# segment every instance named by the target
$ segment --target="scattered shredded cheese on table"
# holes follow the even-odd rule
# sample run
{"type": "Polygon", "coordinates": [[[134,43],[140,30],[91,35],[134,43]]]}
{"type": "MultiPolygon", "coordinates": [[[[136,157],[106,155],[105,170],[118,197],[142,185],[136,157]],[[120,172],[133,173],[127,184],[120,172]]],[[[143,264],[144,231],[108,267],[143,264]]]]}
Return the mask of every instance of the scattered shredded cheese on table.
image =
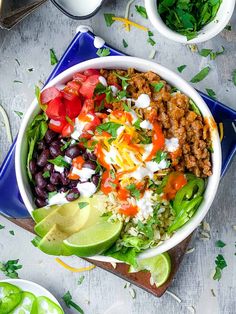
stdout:
{"type": "Polygon", "coordinates": [[[222,122],[220,122],[219,125],[220,140],[221,142],[223,140],[224,134],[224,127],[222,122]]]}
{"type": "Polygon", "coordinates": [[[89,267],[75,268],[70,266],[62,261],[62,260],[58,258],[54,259],[62,266],[68,270],[72,272],[80,272],[89,271],[95,268],[96,267],[95,265],[87,266],[89,267]]]}
{"type": "Polygon", "coordinates": [[[116,21],[120,21],[120,22],[124,23],[124,24],[127,30],[127,25],[133,26],[140,29],[140,30],[147,31],[148,31],[148,28],[141,25],[137,23],[133,22],[128,19],[119,17],[112,17],[112,20],[116,21]]]}

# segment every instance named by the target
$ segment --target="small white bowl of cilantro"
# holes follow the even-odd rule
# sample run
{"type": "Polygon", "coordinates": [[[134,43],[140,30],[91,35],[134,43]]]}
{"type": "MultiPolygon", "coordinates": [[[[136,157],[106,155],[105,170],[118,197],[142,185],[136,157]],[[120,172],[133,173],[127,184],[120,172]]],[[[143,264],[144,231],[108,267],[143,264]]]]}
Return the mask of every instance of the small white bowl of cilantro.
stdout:
{"type": "Polygon", "coordinates": [[[148,16],[151,22],[158,32],[169,39],[177,42],[187,44],[187,43],[194,44],[206,41],[214,37],[222,31],[227,25],[233,13],[236,0],[196,0],[192,1],[172,0],[145,0],[145,4],[148,16]]]}

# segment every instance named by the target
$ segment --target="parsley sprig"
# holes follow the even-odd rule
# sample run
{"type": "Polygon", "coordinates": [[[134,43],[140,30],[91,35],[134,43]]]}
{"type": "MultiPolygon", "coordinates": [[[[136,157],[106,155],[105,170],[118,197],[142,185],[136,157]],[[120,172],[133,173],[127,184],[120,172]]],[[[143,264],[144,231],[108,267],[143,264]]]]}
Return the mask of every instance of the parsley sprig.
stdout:
{"type": "Polygon", "coordinates": [[[22,268],[22,265],[18,264],[19,260],[19,259],[15,260],[9,260],[5,263],[0,263],[0,269],[7,277],[12,278],[19,278],[17,270],[22,268]]]}

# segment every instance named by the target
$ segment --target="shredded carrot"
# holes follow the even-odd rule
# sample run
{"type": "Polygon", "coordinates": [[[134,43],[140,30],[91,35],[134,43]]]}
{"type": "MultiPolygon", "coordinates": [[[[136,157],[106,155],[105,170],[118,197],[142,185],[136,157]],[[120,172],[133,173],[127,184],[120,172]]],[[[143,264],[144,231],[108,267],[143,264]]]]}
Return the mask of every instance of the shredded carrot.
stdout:
{"type": "Polygon", "coordinates": [[[95,268],[97,266],[92,265],[87,267],[77,268],[72,267],[67,264],[60,259],[58,258],[54,259],[62,266],[68,270],[72,272],[80,272],[89,271],[95,268]]]}
{"type": "Polygon", "coordinates": [[[148,31],[148,28],[136,23],[129,20],[125,18],[117,17],[112,17],[112,20],[117,21],[123,22],[127,30],[127,25],[130,25],[140,29],[144,31],[148,31]]]}
{"type": "Polygon", "coordinates": [[[219,125],[219,129],[220,141],[222,141],[224,136],[224,127],[222,122],[220,122],[219,125]]]}

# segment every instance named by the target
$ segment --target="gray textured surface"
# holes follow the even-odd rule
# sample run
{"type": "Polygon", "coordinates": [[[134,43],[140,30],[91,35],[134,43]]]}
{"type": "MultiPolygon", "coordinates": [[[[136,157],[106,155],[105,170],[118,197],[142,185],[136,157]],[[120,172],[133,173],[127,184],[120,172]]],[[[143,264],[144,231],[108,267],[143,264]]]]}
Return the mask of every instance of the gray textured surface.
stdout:
{"type": "MultiPolygon", "coordinates": [[[[194,306],[199,314],[236,314],[236,303],[235,240],[236,233],[231,226],[236,225],[235,190],[236,183],[235,160],[225,177],[221,182],[217,197],[206,218],[211,227],[211,241],[202,241],[196,238],[193,244],[195,251],[185,257],[177,276],[170,290],[176,293],[183,301],[180,305],[167,294],[159,300],[136,287],[137,296],[134,301],[124,287],[124,281],[99,269],[85,273],[85,280],[81,286],[76,285],[80,274],[71,273],[58,266],[51,257],[46,256],[33,248],[30,242],[32,236],[0,217],[0,223],[6,225],[5,229],[0,231],[0,261],[18,258],[23,265],[23,269],[19,271],[21,278],[32,280],[46,287],[59,298],[69,289],[74,298],[85,310],[87,314],[120,313],[154,314],[191,313],[187,306],[194,306]],[[219,283],[211,279],[215,256],[221,251],[214,246],[214,242],[219,239],[227,243],[226,247],[222,250],[228,264],[219,283]],[[10,235],[7,231],[15,229],[15,236],[10,235]],[[216,297],[212,296],[211,291],[213,287],[216,297]],[[114,308],[106,312],[113,304],[114,308]]],[[[40,80],[44,81],[53,68],[49,61],[49,49],[54,48],[59,58],[75,33],[75,29],[79,22],[73,21],[63,15],[49,3],[47,3],[10,31],[0,30],[0,101],[7,111],[10,119],[13,135],[15,136],[20,125],[20,119],[15,115],[14,110],[25,112],[33,98],[34,85],[40,80]],[[14,80],[19,80],[24,83],[13,83],[14,80]],[[33,67],[33,72],[26,71],[33,67]],[[19,59],[20,65],[14,59],[19,59]]],[[[164,65],[175,71],[177,66],[184,64],[188,65],[182,75],[187,81],[208,63],[211,67],[211,72],[207,78],[196,86],[202,91],[207,87],[216,91],[218,99],[235,109],[236,89],[230,80],[232,71],[236,66],[236,13],[231,22],[234,29],[230,32],[224,31],[215,38],[199,47],[218,49],[223,45],[226,50],[224,54],[213,61],[193,53],[186,47],[169,41],[163,38],[155,31],[156,48],[157,52],[155,61],[164,65]]],[[[103,12],[113,12],[118,15],[124,15],[126,0],[118,1],[107,1],[102,10],[92,19],[82,23],[91,25],[96,33],[104,38],[107,42],[131,55],[147,58],[152,48],[146,43],[147,37],[146,33],[134,29],[129,33],[124,32],[117,22],[110,29],[106,28],[103,18],[103,12]],[[121,42],[124,37],[130,46],[124,50],[121,42]]],[[[0,117],[0,162],[4,158],[9,147],[0,117]]],[[[133,19],[153,29],[149,22],[136,15],[132,6],[133,19]]],[[[81,266],[86,263],[77,258],[64,258],[71,264],[81,266]]],[[[72,310],[66,309],[66,313],[76,313],[72,310]]],[[[4,276],[0,272],[0,280],[4,276]]],[[[141,0],[134,3],[141,4],[141,0]]]]}

